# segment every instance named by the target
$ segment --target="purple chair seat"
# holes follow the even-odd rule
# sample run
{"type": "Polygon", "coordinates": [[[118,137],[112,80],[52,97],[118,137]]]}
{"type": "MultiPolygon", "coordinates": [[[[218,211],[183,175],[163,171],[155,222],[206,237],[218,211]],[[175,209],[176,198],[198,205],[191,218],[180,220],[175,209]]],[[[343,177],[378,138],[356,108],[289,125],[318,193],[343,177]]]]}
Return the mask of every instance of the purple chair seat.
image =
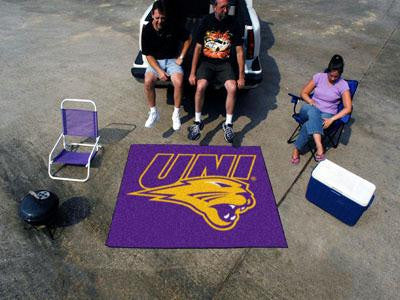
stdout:
{"type": "MultiPolygon", "coordinates": [[[[88,163],[89,155],[90,157],[90,152],[74,152],[63,149],[53,160],[53,163],[65,164],[76,165],[85,165],[88,163]]],[[[96,152],[94,152],[92,158],[93,160],[94,156],[95,158],[96,152]]]]}

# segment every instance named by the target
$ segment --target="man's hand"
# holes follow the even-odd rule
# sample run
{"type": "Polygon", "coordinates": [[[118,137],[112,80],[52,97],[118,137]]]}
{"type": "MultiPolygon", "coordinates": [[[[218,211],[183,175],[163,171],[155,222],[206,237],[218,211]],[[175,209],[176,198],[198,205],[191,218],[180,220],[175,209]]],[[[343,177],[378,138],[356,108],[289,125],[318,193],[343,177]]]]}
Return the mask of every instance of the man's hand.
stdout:
{"type": "Polygon", "coordinates": [[[160,80],[165,81],[167,81],[169,79],[169,75],[164,71],[162,70],[159,72],[159,76],[160,80]]]}
{"type": "Polygon", "coordinates": [[[237,81],[238,89],[243,89],[245,85],[245,82],[244,78],[239,78],[237,81]]]}
{"type": "Polygon", "coordinates": [[[324,118],[323,121],[323,128],[325,129],[329,127],[333,122],[333,121],[335,121],[330,118],[324,118]]]}
{"type": "Polygon", "coordinates": [[[176,60],[176,64],[180,66],[182,64],[183,60],[182,58],[178,57],[176,60]]]}
{"type": "Polygon", "coordinates": [[[197,79],[195,74],[190,74],[189,79],[189,83],[193,86],[197,85],[196,84],[197,79]]]}

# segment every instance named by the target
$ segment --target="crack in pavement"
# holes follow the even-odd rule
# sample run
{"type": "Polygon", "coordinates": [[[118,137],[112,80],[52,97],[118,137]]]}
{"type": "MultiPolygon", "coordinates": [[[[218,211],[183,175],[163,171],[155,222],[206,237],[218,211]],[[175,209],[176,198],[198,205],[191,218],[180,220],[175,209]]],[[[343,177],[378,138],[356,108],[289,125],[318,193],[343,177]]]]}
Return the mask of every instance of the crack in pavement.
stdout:
{"type": "Polygon", "coordinates": [[[375,64],[379,57],[380,57],[387,46],[392,37],[397,30],[399,30],[400,26],[400,22],[398,22],[398,23],[393,29],[386,40],[385,41],[383,45],[378,52],[374,58],[369,64],[366,71],[363,74],[360,80],[359,79],[359,83],[361,83],[365,77],[369,72],[375,64]]]}

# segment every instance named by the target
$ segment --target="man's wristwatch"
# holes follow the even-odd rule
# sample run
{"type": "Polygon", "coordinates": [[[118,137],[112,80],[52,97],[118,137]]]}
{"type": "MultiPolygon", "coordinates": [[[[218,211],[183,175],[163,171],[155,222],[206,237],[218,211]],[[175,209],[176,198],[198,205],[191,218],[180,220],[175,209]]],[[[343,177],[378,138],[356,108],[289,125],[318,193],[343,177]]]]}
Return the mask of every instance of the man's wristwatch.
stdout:
{"type": "Polygon", "coordinates": [[[183,60],[185,58],[183,57],[185,56],[181,55],[180,54],[179,59],[183,60]]]}

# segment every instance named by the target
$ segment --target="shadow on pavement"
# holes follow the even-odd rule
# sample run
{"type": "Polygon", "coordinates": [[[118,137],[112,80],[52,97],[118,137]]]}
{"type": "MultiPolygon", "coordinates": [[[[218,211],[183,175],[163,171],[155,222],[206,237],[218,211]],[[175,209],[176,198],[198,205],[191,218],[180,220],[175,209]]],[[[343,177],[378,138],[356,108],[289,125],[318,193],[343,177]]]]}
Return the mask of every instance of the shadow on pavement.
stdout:
{"type": "Polygon", "coordinates": [[[99,130],[100,139],[100,143],[104,145],[113,144],[117,143],[122,140],[129,134],[136,129],[137,126],[135,124],[121,123],[110,123],[103,128],[99,130]]]}
{"type": "Polygon", "coordinates": [[[262,121],[266,119],[269,111],[277,108],[277,101],[276,97],[279,93],[281,76],[278,66],[274,58],[268,54],[268,50],[274,45],[275,41],[271,28],[273,24],[264,21],[260,21],[261,29],[261,39],[262,43],[260,49],[260,59],[263,70],[263,80],[257,88],[253,90],[249,90],[246,95],[241,95],[238,100],[241,102],[236,106],[235,119],[245,116],[251,120],[239,131],[236,134],[233,147],[240,147],[246,134],[259,125],[262,121]]]}
{"type": "Polygon", "coordinates": [[[88,217],[91,213],[91,208],[89,200],[83,197],[72,197],[63,202],[60,206],[58,210],[56,221],[55,223],[56,227],[66,227],[74,225],[79,223],[88,217]]]}

